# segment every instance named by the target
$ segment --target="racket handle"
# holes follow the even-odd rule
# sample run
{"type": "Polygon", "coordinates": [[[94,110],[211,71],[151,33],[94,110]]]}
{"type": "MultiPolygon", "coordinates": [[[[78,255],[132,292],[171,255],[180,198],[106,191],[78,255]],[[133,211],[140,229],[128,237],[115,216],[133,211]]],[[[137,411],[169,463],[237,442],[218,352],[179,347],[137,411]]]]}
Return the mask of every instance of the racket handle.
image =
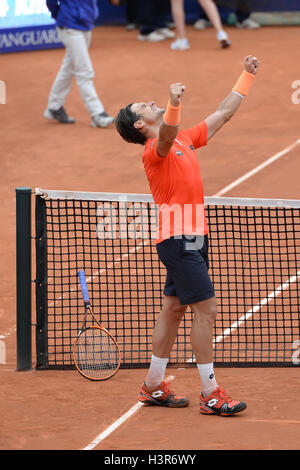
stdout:
{"type": "Polygon", "coordinates": [[[85,271],[83,270],[82,270],[78,272],[78,274],[80,281],[83,298],[85,303],[89,303],[90,301],[87,287],[85,275],[85,271]]]}

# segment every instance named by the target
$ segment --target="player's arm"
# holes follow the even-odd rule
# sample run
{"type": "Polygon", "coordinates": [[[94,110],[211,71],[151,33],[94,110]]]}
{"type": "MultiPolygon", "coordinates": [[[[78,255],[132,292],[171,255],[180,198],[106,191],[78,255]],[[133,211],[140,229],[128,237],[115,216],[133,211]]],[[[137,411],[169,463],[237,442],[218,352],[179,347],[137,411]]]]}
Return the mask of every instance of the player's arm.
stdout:
{"type": "Polygon", "coordinates": [[[185,86],[181,83],[177,83],[170,86],[170,97],[169,102],[163,117],[163,121],[159,129],[159,135],[156,147],[158,154],[162,157],[167,156],[171,148],[178,133],[179,128],[180,114],[181,101],[185,90],[185,86]]]}
{"type": "Polygon", "coordinates": [[[250,55],[244,58],[244,65],[245,69],[233,89],[225,99],[221,103],[215,112],[206,118],[205,120],[207,127],[207,141],[227,122],[228,122],[238,109],[243,99],[247,94],[258,70],[259,66],[259,62],[257,58],[250,55]]]}

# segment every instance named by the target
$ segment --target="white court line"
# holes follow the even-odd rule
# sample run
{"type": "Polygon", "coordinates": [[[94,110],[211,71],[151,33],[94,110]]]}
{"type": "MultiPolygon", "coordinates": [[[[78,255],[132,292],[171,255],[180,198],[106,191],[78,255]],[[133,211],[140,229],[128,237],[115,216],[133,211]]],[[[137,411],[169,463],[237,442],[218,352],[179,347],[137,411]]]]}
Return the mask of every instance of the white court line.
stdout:
{"type": "MultiPolygon", "coordinates": [[[[96,446],[121,425],[129,418],[135,414],[144,404],[142,402],[138,402],[124,414],[104,431],[100,434],[90,443],[84,448],[81,450],[91,450],[95,448],[96,446]]],[[[165,381],[170,381],[174,379],[176,377],[174,376],[168,376],[165,381]]]]}
{"type": "MultiPolygon", "coordinates": [[[[245,321],[263,306],[285,289],[292,283],[296,281],[300,274],[300,270],[296,276],[291,277],[290,279],[280,286],[267,297],[241,317],[238,321],[234,323],[220,335],[214,339],[214,343],[219,342],[234,329],[238,328],[241,323],[245,321]]],[[[300,143],[300,139],[284,149],[280,152],[271,157],[264,162],[235,181],[230,185],[227,186],[214,195],[216,197],[224,194],[254,175],[292,150],[300,143]]],[[[83,449],[84,450],[91,450],[95,447],[131,416],[137,412],[142,405],[142,403],[137,403],[126,413],[83,449]]],[[[192,358],[186,362],[190,362],[194,359],[192,358]]]]}
{"type": "Polygon", "coordinates": [[[220,335],[215,338],[213,342],[216,343],[221,342],[224,338],[226,336],[230,334],[235,330],[239,328],[240,325],[250,318],[254,314],[258,312],[262,307],[266,305],[280,294],[292,284],[297,281],[300,276],[300,270],[293,276],[278,287],[266,297],[253,307],[245,314],[243,315],[220,335]]]}
{"type": "Polygon", "coordinates": [[[142,402],[138,402],[124,414],[111,425],[103,432],[100,434],[90,443],[84,448],[81,450],[90,450],[94,449],[97,445],[113,432],[128,419],[136,413],[136,411],[144,405],[142,402]]]}
{"type": "Polygon", "coordinates": [[[245,181],[265,168],[269,165],[273,163],[277,160],[291,151],[298,145],[300,144],[300,139],[295,142],[281,151],[277,153],[253,169],[224,188],[215,194],[214,196],[220,196],[228,192],[232,189],[245,181]]]}

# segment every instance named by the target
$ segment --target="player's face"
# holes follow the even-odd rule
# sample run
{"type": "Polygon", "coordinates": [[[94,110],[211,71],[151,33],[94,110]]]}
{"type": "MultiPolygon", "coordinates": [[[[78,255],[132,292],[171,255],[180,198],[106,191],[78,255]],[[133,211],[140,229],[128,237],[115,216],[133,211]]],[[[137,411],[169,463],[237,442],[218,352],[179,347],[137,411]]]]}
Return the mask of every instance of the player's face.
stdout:
{"type": "Polygon", "coordinates": [[[132,104],[131,109],[134,112],[148,124],[158,123],[160,122],[165,111],[165,110],[166,109],[157,107],[153,101],[147,103],[145,102],[136,103],[132,104]]]}

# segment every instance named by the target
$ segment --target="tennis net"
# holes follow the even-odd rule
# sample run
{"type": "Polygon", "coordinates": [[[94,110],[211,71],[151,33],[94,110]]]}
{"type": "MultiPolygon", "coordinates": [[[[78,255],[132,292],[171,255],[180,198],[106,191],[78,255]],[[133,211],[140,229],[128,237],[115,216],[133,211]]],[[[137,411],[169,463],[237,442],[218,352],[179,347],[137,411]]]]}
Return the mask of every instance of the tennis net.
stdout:
{"type": "MultiPolygon", "coordinates": [[[[97,317],[116,339],[120,347],[122,358],[121,368],[145,367],[150,363],[152,331],[161,307],[166,272],[156,253],[154,236],[157,212],[151,195],[92,193],[36,189],[35,219],[36,225],[36,368],[73,368],[72,353],[73,344],[82,323],[84,312],[77,274],[80,269],[85,269],[92,305],[97,317]]],[[[205,209],[210,231],[210,272],[218,302],[218,312],[214,334],[214,358],[216,366],[290,366],[299,364],[299,309],[300,201],[290,200],[240,199],[209,197],[205,199],[205,209]]],[[[193,314],[188,310],[179,328],[177,339],[170,357],[170,365],[186,366],[195,364],[189,340],[193,314]]]]}

